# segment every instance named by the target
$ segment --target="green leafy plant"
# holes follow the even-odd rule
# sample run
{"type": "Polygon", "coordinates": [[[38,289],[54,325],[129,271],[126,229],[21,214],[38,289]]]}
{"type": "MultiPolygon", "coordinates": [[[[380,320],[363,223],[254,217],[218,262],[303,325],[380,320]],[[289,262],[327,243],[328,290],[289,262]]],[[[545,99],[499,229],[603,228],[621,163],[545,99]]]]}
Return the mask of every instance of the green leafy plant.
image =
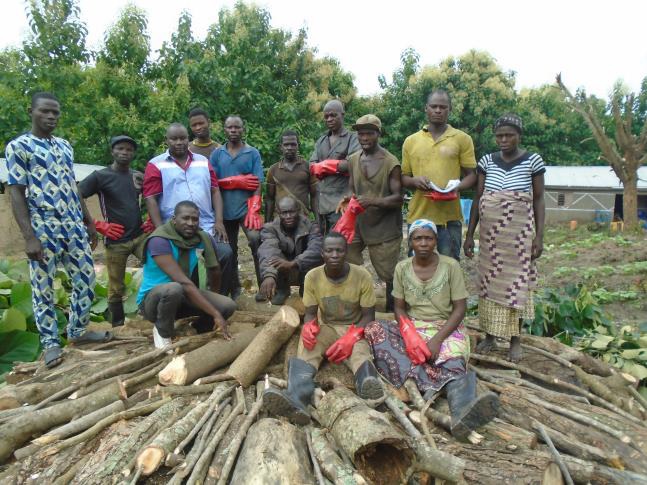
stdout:
{"type": "MultiPolygon", "coordinates": [[[[26,260],[14,261],[0,259],[0,384],[4,380],[2,376],[12,368],[14,362],[25,362],[35,360],[41,351],[38,331],[35,324],[32,305],[31,286],[29,282],[29,268],[26,260]]],[[[68,320],[67,316],[69,312],[69,293],[73,285],[66,273],[58,272],[54,281],[55,310],[59,335],[63,344],[67,344],[64,335],[68,320]]],[[[97,275],[95,290],[95,297],[91,311],[91,320],[104,322],[107,310],[107,274],[102,272],[97,275]]],[[[126,314],[133,314],[137,312],[136,296],[141,280],[142,271],[125,274],[126,296],[124,310],[126,314]]]]}
{"type": "Polygon", "coordinates": [[[647,321],[638,326],[625,325],[618,330],[612,325],[597,325],[592,329],[585,332],[585,336],[577,341],[576,347],[583,351],[603,360],[640,380],[647,379],[647,321]]]}
{"type": "Polygon", "coordinates": [[[535,296],[535,319],[524,323],[529,332],[534,335],[556,337],[564,343],[571,345],[574,337],[585,335],[586,331],[600,325],[609,325],[609,320],[600,306],[598,300],[586,286],[569,284],[565,287],[557,289],[547,288],[535,296]]]}

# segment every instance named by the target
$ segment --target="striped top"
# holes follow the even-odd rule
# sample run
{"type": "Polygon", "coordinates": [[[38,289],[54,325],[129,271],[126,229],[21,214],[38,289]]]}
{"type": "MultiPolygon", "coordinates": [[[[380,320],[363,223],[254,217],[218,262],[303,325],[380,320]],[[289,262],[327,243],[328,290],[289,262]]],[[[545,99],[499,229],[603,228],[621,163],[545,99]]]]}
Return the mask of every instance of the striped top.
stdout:
{"type": "Polygon", "coordinates": [[[485,175],[485,185],[484,189],[488,191],[501,191],[505,190],[525,192],[530,192],[532,185],[532,178],[545,173],[545,165],[543,160],[539,154],[526,152],[512,162],[505,162],[501,157],[500,151],[482,157],[477,164],[477,171],[485,175]]]}

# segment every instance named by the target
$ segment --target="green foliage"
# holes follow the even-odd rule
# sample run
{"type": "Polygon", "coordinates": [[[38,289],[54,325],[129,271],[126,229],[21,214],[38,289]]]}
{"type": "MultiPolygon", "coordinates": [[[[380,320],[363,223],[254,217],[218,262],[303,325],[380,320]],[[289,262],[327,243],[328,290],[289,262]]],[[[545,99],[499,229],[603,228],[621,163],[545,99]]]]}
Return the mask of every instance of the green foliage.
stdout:
{"type": "MultiPolygon", "coordinates": [[[[28,264],[26,260],[14,261],[0,258],[0,384],[3,380],[2,375],[11,369],[13,362],[34,360],[40,354],[40,343],[37,329],[34,322],[28,264]]],[[[58,322],[58,331],[62,341],[65,345],[64,333],[68,322],[67,315],[69,304],[69,293],[72,287],[72,282],[66,273],[58,272],[54,280],[54,290],[55,310],[58,322]]],[[[107,273],[98,273],[95,288],[95,297],[91,310],[91,320],[96,321],[105,321],[107,307],[107,273]]],[[[141,283],[142,270],[131,273],[127,272],[124,279],[126,299],[124,303],[124,310],[127,315],[135,314],[138,309],[136,298],[138,289],[141,283]]]]}
{"type": "Polygon", "coordinates": [[[598,300],[589,290],[586,286],[569,284],[565,287],[557,289],[547,288],[535,296],[535,319],[524,323],[530,333],[534,335],[554,337],[569,345],[573,344],[573,338],[585,335],[586,331],[601,325],[609,325],[609,320],[603,311],[598,300]]]}
{"type": "Polygon", "coordinates": [[[635,327],[627,325],[618,330],[613,326],[598,325],[586,332],[585,336],[576,344],[579,349],[603,360],[640,380],[647,380],[647,321],[639,326],[635,327]]]}
{"type": "Polygon", "coordinates": [[[0,340],[0,383],[4,382],[4,374],[12,369],[15,362],[27,362],[35,360],[38,356],[40,352],[40,346],[38,334],[22,330],[13,330],[6,333],[2,333],[0,340]]]}

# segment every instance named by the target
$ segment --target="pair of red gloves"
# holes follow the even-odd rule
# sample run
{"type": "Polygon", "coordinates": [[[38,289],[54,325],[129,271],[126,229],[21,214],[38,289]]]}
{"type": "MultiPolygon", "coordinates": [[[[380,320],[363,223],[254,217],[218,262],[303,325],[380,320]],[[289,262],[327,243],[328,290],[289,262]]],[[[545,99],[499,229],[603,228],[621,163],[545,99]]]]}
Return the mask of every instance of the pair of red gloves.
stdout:
{"type": "MultiPolygon", "coordinates": [[[[106,221],[94,221],[97,232],[112,240],[118,240],[123,237],[125,230],[123,225],[116,223],[110,223],[106,221]]],[[[155,227],[150,217],[141,225],[141,229],[148,234],[155,230],[155,227]]]]}
{"type": "MultiPolygon", "coordinates": [[[[358,327],[354,325],[350,325],[346,333],[331,345],[327,350],[325,354],[327,359],[331,362],[338,364],[342,362],[351,356],[354,345],[364,337],[364,328],[358,327]]],[[[303,344],[306,349],[311,350],[315,347],[320,328],[316,317],[304,324],[301,334],[303,344]]]]}
{"type": "Polygon", "coordinates": [[[348,244],[351,244],[354,238],[355,232],[355,224],[357,216],[365,211],[365,208],[361,206],[354,194],[350,199],[341,217],[335,225],[332,230],[341,233],[345,238],[348,244]]]}
{"type": "Polygon", "coordinates": [[[349,176],[349,173],[341,173],[339,170],[339,166],[342,160],[327,159],[318,163],[310,163],[310,173],[315,176],[320,180],[330,175],[342,175],[349,176]]]}
{"type": "Polygon", "coordinates": [[[454,191],[445,193],[432,190],[425,193],[424,196],[426,198],[433,201],[448,201],[455,200],[459,197],[456,191],[454,191]]]}
{"type": "MultiPolygon", "coordinates": [[[[260,184],[258,177],[250,174],[232,176],[218,180],[219,187],[224,190],[239,190],[256,191],[260,184]]],[[[260,195],[252,195],[247,201],[247,206],[248,210],[243,223],[245,227],[251,230],[261,230],[263,225],[263,220],[260,214],[262,201],[260,195]]]]}

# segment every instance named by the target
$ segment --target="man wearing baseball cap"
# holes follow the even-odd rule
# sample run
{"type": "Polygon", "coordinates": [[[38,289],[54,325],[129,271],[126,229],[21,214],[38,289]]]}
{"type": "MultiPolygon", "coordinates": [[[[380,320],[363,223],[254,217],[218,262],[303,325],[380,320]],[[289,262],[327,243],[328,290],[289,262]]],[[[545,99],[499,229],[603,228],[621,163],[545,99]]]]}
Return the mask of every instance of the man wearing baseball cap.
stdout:
{"type": "Polygon", "coordinates": [[[393,299],[391,295],[394,270],[399,258],[402,238],[402,211],[401,168],[399,160],[378,143],[382,130],[381,120],[373,114],[368,114],[359,118],[352,128],[356,131],[361,150],[352,154],[348,159],[350,189],[353,195],[344,199],[340,209],[347,203],[344,214],[333,229],[345,235],[349,244],[348,251],[348,262],[358,265],[363,265],[362,251],[367,246],[371,262],[377,274],[386,284],[387,311],[393,311],[393,299]]]}
{"type": "Polygon", "coordinates": [[[98,232],[103,234],[106,253],[106,265],[108,273],[108,306],[113,326],[123,325],[125,319],[123,301],[125,289],[124,280],[127,259],[132,253],[141,260],[143,245],[146,238],[142,225],[140,210],[140,197],[143,174],[130,168],[137,146],[135,140],[125,135],[112,137],[110,144],[113,160],[111,165],[101,170],[97,170],[80,182],[79,191],[83,198],[98,194],[104,221],[94,221],[98,232]]]}

